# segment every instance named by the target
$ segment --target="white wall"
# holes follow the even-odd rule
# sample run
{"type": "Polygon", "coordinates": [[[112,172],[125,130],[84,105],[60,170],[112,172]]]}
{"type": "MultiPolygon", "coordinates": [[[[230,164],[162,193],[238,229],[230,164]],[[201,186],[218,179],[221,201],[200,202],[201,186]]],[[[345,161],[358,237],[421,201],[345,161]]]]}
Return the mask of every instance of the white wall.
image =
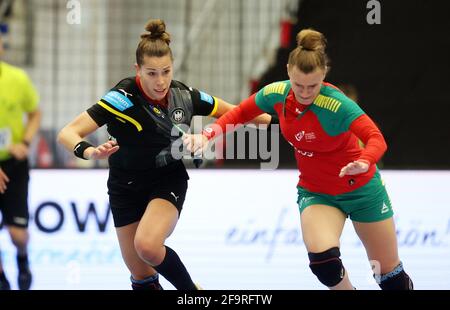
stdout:
{"type": "MultiPolygon", "coordinates": [[[[229,170],[192,170],[187,198],[180,221],[174,233],[168,240],[168,244],[179,253],[194,279],[206,289],[323,289],[309,270],[307,256],[301,238],[296,200],[296,190],[297,172],[289,170],[271,171],[229,170]]],[[[35,277],[33,289],[129,289],[129,274],[122,262],[110,214],[105,222],[108,206],[106,188],[107,171],[34,170],[32,174],[30,201],[31,212],[35,217],[30,226],[32,238],[30,252],[32,267],[35,277]],[[106,223],[105,232],[100,232],[92,214],[83,232],[79,232],[72,206],[74,204],[80,221],[85,222],[88,203],[94,203],[100,222],[106,223]],[[55,228],[59,222],[61,227],[53,233],[46,233],[38,228],[37,223],[48,229],[55,228]],[[62,221],[56,210],[59,205],[65,217],[62,221]]],[[[417,289],[450,289],[450,197],[447,192],[450,184],[450,171],[383,171],[394,208],[398,231],[401,258],[417,289]]],[[[372,278],[365,253],[349,222],[344,231],[341,250],[343,260],[357,289],[379,289],[372,278]]],[[[13,285],[16,274],[14,252],[4,228],[0,233],[0,241],[6,270],[13,285]]],[[[170,290],[171,285],[162,279],[163,286],[170,290]]]]}

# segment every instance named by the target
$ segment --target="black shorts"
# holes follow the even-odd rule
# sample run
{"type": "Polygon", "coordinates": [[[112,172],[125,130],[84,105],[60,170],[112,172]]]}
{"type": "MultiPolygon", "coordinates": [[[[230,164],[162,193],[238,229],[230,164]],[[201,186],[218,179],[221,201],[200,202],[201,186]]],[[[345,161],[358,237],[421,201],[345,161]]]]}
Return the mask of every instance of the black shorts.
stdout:
{"type": "Polygon", "coordinates": [[[110,171],[108,182],[108,187],[109,201],[113,217],[115,227],[121,227],[138,221],[142,218],[147,206],[151,200],[158,198],[164,199],[172,203],[177,209],[180,215],[183,206],[188,186],[188,179],[187,174],[170,174],[151,180],[145,178],[133,176],[133,177],[116,176],[110,171]]]}
{"type": "Polygon", "coordinates": [[[0,210],[2,214],[2,220],[4,224],[18,227],[27,228],[29,220],[28,203],[29,168],[28,160],[19,161],[15,159],[10,159],[5,161],[0,162],[0,166],[9,179],[9,180],[5,194],[0,194],[0,210]]]}

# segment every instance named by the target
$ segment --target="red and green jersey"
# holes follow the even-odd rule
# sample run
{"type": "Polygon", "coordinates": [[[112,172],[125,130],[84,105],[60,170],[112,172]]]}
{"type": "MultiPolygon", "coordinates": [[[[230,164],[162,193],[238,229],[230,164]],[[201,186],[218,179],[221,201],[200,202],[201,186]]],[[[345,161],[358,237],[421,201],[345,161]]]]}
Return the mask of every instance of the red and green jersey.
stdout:
{"type": "Polygon", "coordinates": [[[334,195],[349,192],[366,184],[372,177],[376,170],[376,163],[382,155],[386,148],[384,139],[377,127],[357,104],[342,93],[339,89],[328,83],[323,84],[319,94],[311,105],[307,106],[298,103],[291,88],[290,80],[271,84],[265,87],[257,93],[245,100],[236,108],[225,115],[216,122],[225,130],[225,125],[232,123],[246,123],[263,112],[278,115],[282,134],[295,150],[295,155],[300,173],[298,185],[302,186],[310,191],[334,195]],[[349,163],[359,159],[364,159],[372,164],[367,172],[359,175],[339,177],[340,170],[349,163]],[[359,139],[367,145],[363,150],[359,144],[359,139]]]}

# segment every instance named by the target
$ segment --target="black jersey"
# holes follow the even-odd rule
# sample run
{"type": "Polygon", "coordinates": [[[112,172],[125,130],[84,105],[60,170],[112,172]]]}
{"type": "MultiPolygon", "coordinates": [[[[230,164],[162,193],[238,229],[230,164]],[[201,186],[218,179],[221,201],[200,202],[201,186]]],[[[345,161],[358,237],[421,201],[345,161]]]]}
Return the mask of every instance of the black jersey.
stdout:
{"type": "Polygon", "coordinates": [[[205,116],[212,115],[217,109],[217,99],[205,93],[189,87],[178,81],[172,80],[168,94],[168,103],[166,109],[147,100],[140,90],[135,77],[130,77],[121,81],[106,94],[101,99],[98,103],[89,108],[87,112],[99,126],[107,125],[108,133],[115,139],[120,147],[118,151],[109,157],[110,170],[116,168],[120,170],[133,171],[142,171],[157,168],[156,160],[159,154],[169,149],[173,138],[170,133],[173,124],[183,124],[190,126],[191,120],[194,115],[201,115],[205,116]]]}

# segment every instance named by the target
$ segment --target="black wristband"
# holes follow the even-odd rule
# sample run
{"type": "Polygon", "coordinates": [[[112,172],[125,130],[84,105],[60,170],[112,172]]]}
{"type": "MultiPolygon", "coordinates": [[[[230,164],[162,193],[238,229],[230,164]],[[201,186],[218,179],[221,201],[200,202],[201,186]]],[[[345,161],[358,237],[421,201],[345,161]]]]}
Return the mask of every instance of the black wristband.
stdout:
{"type": "Polygon", "coordinates": [[[73,150],[75,156],[85,160],[89,160],[83,156],[85,150],[90,147],[93,147],[93,145],[88,142],[84,141],[82,141],[75,145],[75,146],[73,150]]]}

